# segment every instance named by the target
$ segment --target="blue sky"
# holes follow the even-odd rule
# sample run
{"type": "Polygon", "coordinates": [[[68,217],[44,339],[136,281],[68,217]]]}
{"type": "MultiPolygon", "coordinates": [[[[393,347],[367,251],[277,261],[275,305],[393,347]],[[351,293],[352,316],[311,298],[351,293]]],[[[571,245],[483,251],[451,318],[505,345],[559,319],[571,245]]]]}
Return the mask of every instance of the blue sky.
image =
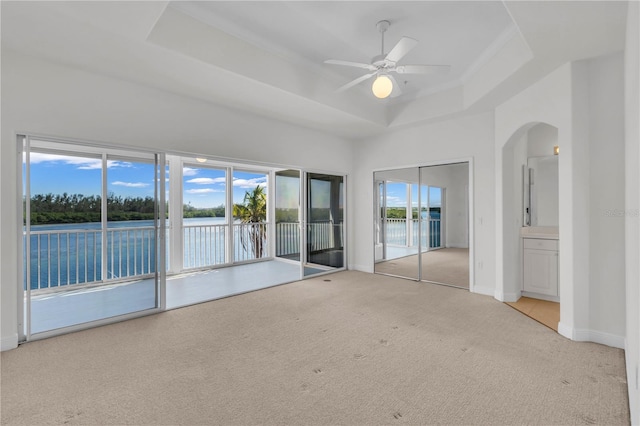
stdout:
{"type": "MultiPolygon", "coordinates": [[[[183,200],[184,204],[189,204],[196,208],[215,207],[225,203],[225,192],[226,186],[225,171],[221,169],[216,169],[192,166],[183,167],[183,200]]],[[[264,173],[257,173],[234,171],[233,180],[233,199],[234,203],[242,203],[245,193],[254,189],[258,186],[266,187],[267,183],[267,175],[264,173]]]]}
{"type": "MultiPolygon", "coordinates": [[[[387,200],[387,207],[406,207],[407,202],[406,183],[400,183],[388,182],[386,190],[387,200]]],[[[437,207],[441,206],[441,192],[440,188],[434,187],[429,187],[430,197],[430,207],[437,207]]],[[[417,185],[412,185],[412,207],[418,207],[418,194],[417,185]]],[[[422,193],[422,205],[426,207],[426,199],[427,193],[425,188],[422,193]]]]}
{"type": "MultiPolygon", "coordinates": [[[[101,188],[102,163],[100,158],[79,157],[32,152],[30,157],[31,177],[31,195],[40,194],[65,194],[101,195],[101,188]]],[[[110,160],[107,163],[107,190],[125,198],[154,196],[154,166],[150,163],[110,160]]],[[[225,203],[225,183],[223,170],[191,166],[183,168],[183,202],[197,208],[216,207],[225,203]]],[[[242,202],[245,192],[254,189],[257,185],[266,186],[267,174],[235,171],[233,178],[233,202],[242,202]]]]}

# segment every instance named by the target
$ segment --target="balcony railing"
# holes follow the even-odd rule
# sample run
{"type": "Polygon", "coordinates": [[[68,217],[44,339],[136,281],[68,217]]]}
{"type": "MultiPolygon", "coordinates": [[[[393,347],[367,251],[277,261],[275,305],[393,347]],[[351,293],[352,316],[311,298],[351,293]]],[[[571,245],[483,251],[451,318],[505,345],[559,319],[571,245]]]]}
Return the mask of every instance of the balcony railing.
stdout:
{"type": "MultiPolygon", "coordinates": [[[[101,281],[116,280],[129,277],[149,275],[155,273],[155,232],[153,227],[129,227],[112,229],[108,228],[106,232],[107,243],[106,262],[103,268],[103,258],[102,231],[91,229],[82,230],[44,231],[32,231],[30,237],[30,275],[29,277],[31,290],[51,288],[101,281]]],[[[27,280],[27,268],[25,264],[25,289],[27,280]]],[[[28,246],[24,243],[25,259],[28,246]]]]}
{"type": "Polygon", "coordinates": [[[183,265],[185,269],[199,268],[224,264],[226,261],[225,251],[226,243],[226,236],[228,227],[225,223],[220,225],[187,225],[183,226],[184,232],[184,256],[183,265]]]}
{"type": "Polygon", "coordinates": [[[293,255],[299,255],[300,251],[300,224],[297,222],[280,222],[276,224],[276,256],[281,257],[285,257],[293,255]]]}
{"type": "MultiPolygon", "coordinates": [[[[103,231],[98,229],[31,230],[30,235],[30,262],[29,281],[31,290],[55,289],[85,284],[115,281],[133,277],[140,278],[154,274],[156,265],[155,231],[153,226],[108,228],[106,232],[106,256],[103,258],[103,231]]],[[[188,270],[270,257],[267,232],[268,223],[234,223],[233,228],[234,247],[232,260],[226,253],[228,230],[227,224],[203,225],[183,225],[184,238],[183,251],[183,269],[188,270]]],[[[331,221],[316,221],[307,224],[308,250],[312,253],[343,246],[343,232],[342,223],[335,224],[331,221]]],[[[298,223],[284,223],[277,223],[275,228],[276,256],[288,256],[300,253],[300,228],[298,223]]],[[[27,283],[27,266],[25,262],[24,271],[25,290],[27,283]]],[[[25,234],[25,260],[27,247],[25,234]]]]}
{"type": "MultiPolygon", "coordinates": [[[[419,230],[418,219],[411,219],[409,225],[411,228],[407,230],[407,220],[402,218],[398,219],[392,218],[386,218],[386,243],[392,245],[418,247],[419,230]]],[[[422,246],[432,248],[441,247],[441,218],[429,218],[428,223],[428,234],[424,229],[421,242],[422,246]]]]}
{"type": "Polygon", "coordinates": [[[268,257],[269,253],[267,241],[267,222],[261,223],[239,223],[233,225],[234,233],[234,262],[240,262],[268,257]]]}

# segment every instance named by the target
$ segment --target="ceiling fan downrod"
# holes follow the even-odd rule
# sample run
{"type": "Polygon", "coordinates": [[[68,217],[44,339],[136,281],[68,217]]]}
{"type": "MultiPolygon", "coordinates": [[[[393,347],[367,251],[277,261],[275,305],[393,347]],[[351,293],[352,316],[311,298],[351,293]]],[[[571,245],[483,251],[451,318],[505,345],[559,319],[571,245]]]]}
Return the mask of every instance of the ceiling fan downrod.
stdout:
{"type": "Polygon", "coordinates": [[[379,69],[385,67],[385,59],[386,57],[384,47],[384,34],[390,26],[390,22],[387,20],[380,20],[376,25],[376,27],[381,34],[381,54],[376,56],[372,59],[371,63],[379,69]]]}
{"type": "Polygon", "coordinates": [[[390,26],[390,22],[387,20],[382,20],[378,22],[377,21],[376,27],[381,34],[381,55],[384,55],[384,34],[390,26]]]}

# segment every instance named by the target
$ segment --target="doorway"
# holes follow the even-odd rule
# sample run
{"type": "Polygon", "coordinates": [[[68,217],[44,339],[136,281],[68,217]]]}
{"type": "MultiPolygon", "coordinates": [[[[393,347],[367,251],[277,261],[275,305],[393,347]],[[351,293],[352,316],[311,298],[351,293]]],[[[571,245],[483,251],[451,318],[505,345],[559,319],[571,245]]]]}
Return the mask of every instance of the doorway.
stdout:
{"type": "Polygon", "coordinates": [[[304,220],[304,268],[303,275],[307,276],[339,270],[345,268],[344,231],[344,176],[316,173],[305,173],[304,220]]]}

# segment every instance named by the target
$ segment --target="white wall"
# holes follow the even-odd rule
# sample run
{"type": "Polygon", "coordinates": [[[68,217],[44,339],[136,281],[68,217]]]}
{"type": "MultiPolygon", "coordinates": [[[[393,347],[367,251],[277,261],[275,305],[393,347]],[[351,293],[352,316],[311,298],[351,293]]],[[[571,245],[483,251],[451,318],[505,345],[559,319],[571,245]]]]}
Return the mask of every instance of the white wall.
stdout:
{"type": "Polygon", "coordinates": [[[632,424],[636,425],[640,424],[640,394],[638,382],[638,370],[640,363],[640,268],[638,260],[640,256],[640,228],[639,224],[640,200],[640,63],[640,3],[630,1],[627,20],[625,55],[625,100],[625,233],[626,263],[625,267],[626,277],[626,345],[625,352],[630,409],[632,424]]]}
{"type": "Polygon", "coordinates": [[[555,154],[553,150],[554,146],[558,145],[558,132],[555,127],[543,124],[532,127],[527,134],[527,157],[531,157],[550,156],[555,154]]]}
{"type": "Polygon", "coordinates": [[[534,123],[543,122],[558,128],[558,145],[562,147],[560,151],[559,182],[560,283],[561,319],[559,326],[559,333],[576,340],[588,340],[619,347],[624,346],[624,263],[624,234],[620,224],[604,216],[601,201],[616,206],[624,202],[622,171],[623,150],[622,63],[620,53],[565,65],[511,99],[496,109],[496,163],[504,166],[496,169],[497,191],[497,213],[498,249],[496,257],[497,283],[496,297],[501,300],[517,298],[519,291],[515,279],[520,259],[509,248],[518,239],[513,224],[517,212],[510,212],[508,206],[514,205],[513,195],[505,194],[505,185],[514,166],[505,163],[506,157],[514,154],[507,151],[514,140],[522,138],[522,132],[534,123]]]}
{"type": "MultiPolygon", "coordinates": [[[[566,64],[496,108],[495,117],[495,163],[500,166],[495,168],[496,192],[496,257],[496,287],[495,298],[504,301],[516,301],[521,295],[521,257],[519,237],[519,231],[523,223],[522,212],[522,186],[521,168],[526,160],[528,145],[528,131],[538,123],[545,123],[558,129],[558,144],[568,151],[565,155],[561,155],[559,161],[559,189],[561,202],[565,203],[565,219],[567,226],[560,225],[560,238],[566,242],[560,244],[560,284],[561,300],[563,291],[572,296],[573,271],[571,267],[573,254],[573,244],[566,244],[572,240],[571,209],[570,143],[572,136],[571,84],[572,68],[570,64],[566,64]]],[[[569,295],[561,305],[561,315],[573,320],[573,300],[569,295]]]]}
{"type": "Polygon", "coordinates": [[[326,134],[230,110],[222,107],[136,84],[61,66],[2,49],[2,125],[1,142],[2,204],[0,212],[2,282],[1,293],[2,306],[0,336],[3,349],[15,347],[17,340],[17,304],[19,277],[17,272],[18,208],[15,180],[20,176],[16,155],[16,132],[23,132],[132,146],[149,149],[188,152],[307,168],[331,172],[348,173],[352,163],[350,142],[326,134]]]}
{"type": "Polygon", "coordinates": [[[624,215],[615,214],[625,210],[624,153],[624,95],[623,55],[619,53],[589,60],[589,73],[589,205],[588,212],[590,216],[589,223],[590,246],[589,257],[589,328],[592,332],[625,336],[625,229],[624,215]]]}
{"type": "Polygon", "coordinates": [[[358,191],[352,191],[351,202],[353,217],[350,230],[353,237],[349,257],[349,268],[373,272],[373,171],[382,169],[430,165],[440,163],[449,163],[472,158],[473,188],[473,202],[471,206],[474,216],[474,232],[471,236],[470,254],[475,254],[475,266],[473,272],[476,281],[472,291],[493,295],[495,278],[494,273],[494,210],[493,114],[487,113],[401,129],[375,138],[356,142],[354,148],[354,158],[357,158],[352,176],[353,186],[358,191]]]}

